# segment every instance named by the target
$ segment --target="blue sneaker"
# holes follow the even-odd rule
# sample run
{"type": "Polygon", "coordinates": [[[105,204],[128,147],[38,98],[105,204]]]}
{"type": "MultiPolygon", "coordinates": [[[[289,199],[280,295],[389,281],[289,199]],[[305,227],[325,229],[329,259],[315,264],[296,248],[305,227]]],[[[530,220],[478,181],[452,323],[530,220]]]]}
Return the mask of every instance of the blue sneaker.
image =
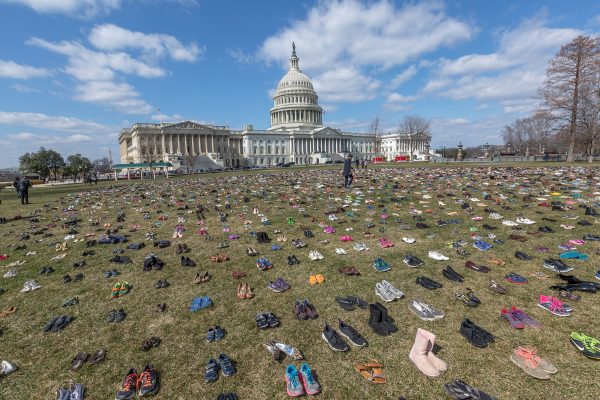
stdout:
{"type": "Polygon", "coordinates": [[[294,365],[288,365],[285,375],[287,394],[291,397],[297,397],[302,395],[305,393],[304,388],[300,380],[299,376],[298,371],[294,365]]]}
{"type": "Polygon", "coordinates": [[[493,246],[490,244],[482,240],[477,240],[473,243],[473,247],[483,251],[486,251],[492,248],[493,246]]]}
{"type": "Polygon", "coordinates": [[[308,395],[314,395],[320,392],[321,390],[320,384],[315,380],[310,368],[307,363],[303,363],[300,368],[300,372],[302,380],[305,390],[308,395]]]}
{"type": "Polygon", "coordinates": [[[391,268],[388,263],[386,263],[382,258],[378,258],[373,262],[373,266],[377,271],[382,272],[384,272],[390,270],[391,268]]]}

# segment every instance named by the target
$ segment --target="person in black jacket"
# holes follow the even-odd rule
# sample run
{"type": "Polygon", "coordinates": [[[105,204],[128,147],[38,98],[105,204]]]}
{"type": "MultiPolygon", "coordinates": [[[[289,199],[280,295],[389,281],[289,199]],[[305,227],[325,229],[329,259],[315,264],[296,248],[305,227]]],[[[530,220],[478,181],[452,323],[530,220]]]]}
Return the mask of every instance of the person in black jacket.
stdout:
{"type": "Polygon", "coordinates": [[[343,172],[344,180],[344,187],[347,188],[352,184],[352,156],[353,155],[349,154],[346,160],[344,160],[343,172]]]}
{"type": "Polygon", "coordinates": [[[17,197],[20,198],[19,185],[20,178],[17,175],[14,179],[13,183],[13,187],[14,187],[17,194],[17,197]]]}
{"type": "Polygon", "coordinates": [[[27,177],[23,177],[23,178],[19,180],[18,187],[19,195],[20,193],[21,204],[29,204],[28,199],[28,192],[29,188],[32,184],[31,183],[27,177]]]}

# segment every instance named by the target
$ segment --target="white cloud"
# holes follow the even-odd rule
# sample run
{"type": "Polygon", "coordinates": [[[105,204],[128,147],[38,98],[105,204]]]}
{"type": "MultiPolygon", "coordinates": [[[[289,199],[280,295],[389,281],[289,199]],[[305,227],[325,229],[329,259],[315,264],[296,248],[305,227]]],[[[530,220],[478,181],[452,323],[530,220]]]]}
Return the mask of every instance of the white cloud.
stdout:
{"type": "MultiPolygon", "coordinates": [[[[391,1],[381,0],[377,2],[362,3],[355,0],[337,0],[329,2],[321,2],[309,11],[305,19],[292,21],[289,26],[263,42],[255,57],[269,63],[275,62],[286,68],[293,40],[298,46],[298,54],[301,59],[300,66],[324,86],[326,79],[335,79],[335,72],[353,70],[352,75],[360,78],[358,82],[347,81],[345,85],[330,86],[327,92],[320,94],[326,101],[357,101],[356,91],[368,93],[362,99],[372,99],[376,93],[372,84],[380,81],[374,74],[383,70],[399,66],[442,47],[470,39],[475,30],[470,24],[448,16],[441,2],[410,3],[397,8],[391,1]],[[347,90],[347,84],[359,89],[347,90]],[[377,72],[366,72],[373,69],[377,72]]],[[[410,67],[398,76],[395,84],[399,85],[416,73],[415,67],[410,67]]]]}
{"type": "Polygon", "coordinates": [[[49,116],[41,113],[21,112],[8,112],[0,111],[0,124],[15,125],[47,130],[51,130],[91,135],[96,134],[105,134],[116,131],[118,128],[106,126],[97,122],[85,121],[77,118],[62,116],[49,116]]]}
{"type": "Polygon", "coordinates": [[[159,114],[152,115],[150,119],[161,122],[176,122],[184,120],[184,119],[181,115],[177,114],[171,115],[172,116],[161,113],[157,113],[159,114]]]}
{"type": "Polygon", "coordinates": [[[398,74],[392,79],[390,83],[390,87],[393,89],[397,88],[407,81],[414,77],[417,74],[418,70],[417,66],[413,64],[399,74],[398,74]]]}
{"type": "Polygon", "coordinates": [[[543,83],[548,60],[565,44],[582,32],[580,30],[568,28],[552,28],[547,26],[547,21],[541,16],[536,16],[511,29],[498,30],[498,46],[495,52],[487,54],[470,54],[451,60],[442,58],[433,64],[432,74],[423,89],[424,93],[446,97],[457,100],[474,99],[481,101],[499,101],[507,113],[532,111],[538,103],[536,92],[539,86],[543,83]]]}
{"type": "Polygon", "coordinates": [[[51,74],[51,72],[44,68],[40,68],[29,66],[30,65],[19,64],[12,61],[8,61],[0,60],[0,78],[27,79],[41,77],[45,77],[51,74]]]}
{"type": "Polygon", "coordinates": [[[21,132],[16,134],[8,136],[15,139],[23,141],[31,141],[33,140],[42,145],[55,144],[81,143],[86,142],[92,142],[97,141],[92,137],[87,135],[79,134],[75,134],[67,136],[62,136],[44,135],[36,134],[28,132],[21,132]]]}
{"type": "Polygon", "coordinates": [[[409,110],[413,107],[406,103],[411,103],[417,100],[419,96],[405,96],[399,93],[392,93],[387,96],[386,101],[384,104],[384,108],[389,111],[405,111],[409,110]]]}
{"type": "Polygon", "coordinates": [[[351,102],[360,102],[373,99],[376,95],[377,91],[381,84],[381,82],[361,73],[358,69],[350,67],[341,67],[336,69],[332,69],[327,71],[313,79],[314,88],[320,96],[328,101],[334,102],[338,101],[351,102]]]}
{"type": "Polygon", "coordinates": [[[5,2],[19,4],[29,7],[39,13],[59,13],[71,15],[78,15],[84,17],[91,17],[100,13],[104,13],[119,8],[121,4],[121,0],[2,0],[5,2]]]}
{"type": "Polygon", "coordinates": [[[254,61],[255,59],[256,58],[252,55],[244,53],[242,50],[238,49],[228,49],[228,54],[235,60],[240,63],[244,64],[248,64],[254,61]]]}
{"type": "Polygon", "coordinates": [[[39,89],[25,85],[18,83],[17,84],[11,85],[10,88],[16,91],[24,93],[38,93],[42,91],[39,89]]]}
{"type": "Polygon", "coordinates": [[[191,62],[195,61],[205,53],[205,48],[199,48],[195,42],[185,46],[173,36],[165,34],[153,33],[148,34],[136,31],[132,31],[112,24],[95,25],[88,37],[93,46],[100,50],[111,51],[130,49],[138,49],[151,56],[160,58],[167,55],[174,60],[181,61],[191,62]]]}

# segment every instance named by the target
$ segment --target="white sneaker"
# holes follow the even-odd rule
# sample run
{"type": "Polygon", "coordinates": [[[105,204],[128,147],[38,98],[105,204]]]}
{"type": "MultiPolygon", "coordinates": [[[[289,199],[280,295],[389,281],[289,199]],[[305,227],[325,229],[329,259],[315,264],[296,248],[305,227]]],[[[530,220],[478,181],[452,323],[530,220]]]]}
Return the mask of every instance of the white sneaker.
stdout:
{"type": "Polygon", "coordinates": [[[10,278],[15,276],[18,275],[16,268],[12,268],[3,275],[4,278],[10,278]]]}
{"type": "Polygon", "coordinates": [[[440,253],[436,251],[429,251],[428,256],[433,259],[441,261],[449,260],[449,258],[440,253]]]}
{"type": "Polygon", "coordinates": [[[377,283],[375,286],[375,291],[376,295],[380,297],[383,301],[387,302],[391,302],[395,300],[396,300],[396,296],[392,293],[381,283],[377,283]]]}
{"type": "Polygon", "coordinates": [[[28,292],[32,290],[31,287],[31,281],[27,280],[29,281],[25,281],[23,288],[21,290],[22,293],[28,292]]]}
{"type": "Polygon", "coordinates": [[[17,366],[7,361],[3,360],[0,364],[0,374],[7,375],[8,375],[17,370],[18,368],[17,366]]]}
{"type": "Polygon", "coordinates": [[[414,238],[410,237],[403,237],[402,239],[405,243],[412,244],[416,242],[416,240],[414,238]]]}
{"type": "Polygon", "coordinates": [[[348,253],[342,248],[336,248],[335,250],[338,255],[345,255],[348,253]]]}
{"type": "Polygon", "coordinates": [[[42,286],[38,284],[35,280],[31,280],[30,283],[30,289],[31,291],[36,290],[42,287],[42,286]]]}
{"type": "Polygon", "coordinates": [[[527,218],[523,217],[517,217],[516,220],[517,223],[526,224],[535,224],[535,221],[533,221],[527,218]]]}
{"type": "Polygon", "coordinates": [[[496,213],[492,213],[488,216],[492,219],[496,219],[494,220],[500,219],[503,217],[500,214],[496,213]]]}
{"type": "Polygon", "coordinates": [[[381,281],[381,283],[384,287],[398,299],[401,299],[403,296],[404,298],[404,293],[400,290],[398,289],[386,280],[381,281]]]}
{"type": "Polygon", "coordinates": [[[440,201],[438,201],[438,205],[441,206],[445,206],[446,204],[444,202],[440,201]]]}
{"type": "Polygon", "coordinates": [[[516,226],[519,225],[515,222],[510,220],[503,220],[502,223],[503,225],[508,226],[516,226]]]}

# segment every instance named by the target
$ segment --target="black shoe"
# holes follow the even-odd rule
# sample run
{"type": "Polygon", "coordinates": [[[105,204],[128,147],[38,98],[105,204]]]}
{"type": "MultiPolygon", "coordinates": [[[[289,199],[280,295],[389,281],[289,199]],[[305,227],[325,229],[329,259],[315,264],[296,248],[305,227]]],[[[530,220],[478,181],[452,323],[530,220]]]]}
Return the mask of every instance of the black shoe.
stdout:
{"type": "Polygon", "coordinates": [[[490,343],[494,342],[494,336],[482,328],[478,326],[468,319],[462,321],[460,328],[460,334],[468,340],[474,346],[479,348],[483,348],[487,347],[490,343]]]}
{"type": "Polygon", "coordinates": [[[429,278],[421,276],[416,279],[416,283],[419,284],[427,289],[432,290],[437,289],[443,287],[443,285],[429,278]]]}
{"type": "Polygon", "coordinates": [[[464,277],[458,273],[454,270],[453,270],[451,266],[447,266],[442,272],[443,276],[452,281],[458,282],[462,282],[464,281],[464,277]]]}
{"type": "Polygon", "coordinates": [[[538,231],[545,233],[552,233],[556,232],[550,227],[548,226],[540,226],[538,229],[538,231]]]}
{"type": "Polygon", "coordinates": [[[520,251],[516,251],[514,255],[515,257],[521,260],[531,260],[532,258],[532,257],[520,251]]]}
{"type": "Polygon", "coordinates": [[[327,323],[323,329],[322,336],[323,340],[327,343],[332,350],[341,352],[348,351],[349,347],[336,331],[331,328],[327,323]]]}
{"type": "Polygon", "coordinates": [[[341,335],[350,341],[350,343],[356,346],[361,347],[366,346],[367,342],[363,336],[358,333],[355,329],[341,320],[339,320],[339,330],[341,335]]]}
{"type": "Polygon", "coordinates": [[[408,254],[403,258],[404,263],[410,267],[417,267],[421,265],[423,265],[423,261],[416,257],[410,254],[408,254]]]}
{"type": "Polygon", "coordinates": [[[258,313],[255,319],[256,325],[259,329],[264,330],[269,328],[269,323],[265,314],[260,313],[259,315],[258,313]]]}
{"type": "Polygon", "coordinates": [[[586,220],[580,220],[578,223],[578,225],[585,226],[590,226],[593,224],[586,220]]]}
{"type": "Polygon", "coordinates": [[[70,275],[67,275],[63,276],[63,283],[68,283],[72,281],[72,277],[71,279],[70,275]]]}
{"type": "Polygon", "coordinates": [[[497,227],[486,224],[485,225],[484,223],[483,228],[489,230],[493,230],[497,229],[497,227]]]}
{"type": "Polygon", "coordinates": [[[349,311],[354,311],[356,308],[354,302],[346,298],[340,297],[336,297],[335,299],[336,301],[344,310],[349,311]]]}
{"type": "Polygon", "coordinates": [[[383,323],[382,318],[382,312],[380,308],[375,304],[370,304],[369,307],[370,315],[369,319],[368,324],[373,330],[377,334],[382,336],[386,336],[390,334],[390,332],[387,328],[383,323]]]}
{"type": "Polygon", "coordinates": [[[586,207],[586,210],[585,215],[590,216],[596,217],[600,216],[600,214],[597,213],[594,208],[588,207],[586,207]]]}
{"type": "Polygon", "coordinates": [[[587,241],[600,241],[600,236],[598,235],[587,234],[583,236],[583,239],[587,241]]]}
{"type": "Polygon", "coordinates": [[[387,331],[391,333],[396,332],[398,330],[394,323],[394,319],[390,316],[389,316],[387,308],[380,303],[376,302],[375,304],[381,311],[381,319],[383,324],[387,330],[387,331]]]}
{"type": "Polygon", "coordinates": [[[157,393],[160,387],[158,376],[158,374],[154,366],[149,364],[150,365],[146,365],[142,373],[140,374],[138,396],[140,397],[149,396],[157,393]]]}

